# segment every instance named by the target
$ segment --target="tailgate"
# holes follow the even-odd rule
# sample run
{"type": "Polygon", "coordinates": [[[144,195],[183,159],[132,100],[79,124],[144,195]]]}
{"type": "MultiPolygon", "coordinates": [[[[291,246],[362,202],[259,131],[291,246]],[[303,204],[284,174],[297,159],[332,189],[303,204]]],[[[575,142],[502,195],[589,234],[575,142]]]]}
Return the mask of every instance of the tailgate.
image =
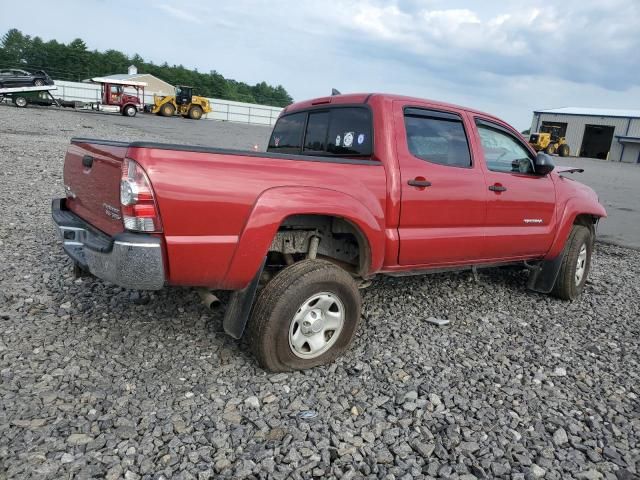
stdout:
{"type": "Polygon", "coordinates": [[[64,182],[68,208],[91,225],[109,235],[113,235],[124,231],[120,207],[120,184],[122,163],[128,147],[128,143],[83,139],[72,139],[72,143],[68,148],[65,159],[64,172],[64,182]]]}

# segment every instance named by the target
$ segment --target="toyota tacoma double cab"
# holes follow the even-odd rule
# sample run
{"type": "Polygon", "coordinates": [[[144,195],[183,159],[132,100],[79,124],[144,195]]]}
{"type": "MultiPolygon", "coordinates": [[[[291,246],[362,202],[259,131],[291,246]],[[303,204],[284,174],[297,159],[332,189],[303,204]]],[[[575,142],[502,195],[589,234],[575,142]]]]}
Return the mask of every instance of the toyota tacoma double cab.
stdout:
{"type": "Polygon", "coordinates": [[[383,94],[353,94],[325,97],[296,103],[284,109],[273,129],[266,153],[170,144],[73,138],[67,152],[64,169],[65,198],[53,200],[52,214],[66,251],[76,268],[126,288],[155,290],[174,285],[232,291],[223,320],[225,332],[238,339],[246,330],[258,363],[270,371],[302,369],[330,362],[347,349],[357,329],[361,311],[360,285],[376,275],[408,275],[514,264],[526,266],[530,272],[527,288],[573,301],[580,294],[588,277],[597,221],[607,215],[593,190],[561,174],[571,169],[555,168],[548,154],[536,153],[515,129],[494,116],[470,109],[433,101],[383,94]]]}

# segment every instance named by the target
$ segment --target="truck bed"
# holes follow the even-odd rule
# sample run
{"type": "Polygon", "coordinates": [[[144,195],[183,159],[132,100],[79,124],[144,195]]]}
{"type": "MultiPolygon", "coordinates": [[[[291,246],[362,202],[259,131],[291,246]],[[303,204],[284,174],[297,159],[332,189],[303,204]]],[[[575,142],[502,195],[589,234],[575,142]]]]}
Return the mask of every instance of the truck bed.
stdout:
{"type": "Polygon", "coordinates": [[[238,253],[247,256],[247,263],[239,259],[241,267],[248,270],[236,280],[223,281],[241,237],[250,229],[259,229],[297,213],[326,213],[328,207],[358,224],[362,222],[361,212],[349,211],[348,202],[363,206],[378,223],[377,228],[383,229],[386,197],[386,178],[384,165],[378,160],[281,154],[148,142],[120,142],[82,138],[74,138],[67,154],[65,165],[65,185],[76,197],[66,203],[69,209],[101,231],[113,236],[123,230],[122,222],[118,219],[120,167],[125,157],[135,160],[142,166],[151,181],[162,221],[170,283],[181,285],[201,285],[222,288],[237,287],[250,278],[253,258],[249,259],[251,251],[238,253]],[[256,225],[247,225],[250,214],[257,209],[265,209],[261,216],[251,216],[256,225]],[[88,154],[95,160],[89,169],[81,163],[88,154]],[[297,212],[302,197],[309,198],[304,212],[297,212]],[[287,208],[287,198],[296,198],[295,207],[287,208]],[[272,204],[277,197],[277,212],[272,204]]]}

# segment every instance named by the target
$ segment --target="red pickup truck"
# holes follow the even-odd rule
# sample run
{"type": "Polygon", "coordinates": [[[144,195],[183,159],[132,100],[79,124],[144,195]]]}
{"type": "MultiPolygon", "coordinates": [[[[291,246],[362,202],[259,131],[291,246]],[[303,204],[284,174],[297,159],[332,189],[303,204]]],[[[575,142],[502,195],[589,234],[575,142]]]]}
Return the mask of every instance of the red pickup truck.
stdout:
{"type": "Polygon", "coordinates": [[[65,198],[53,200],[52,213],[67,252],[77,268],[129,289],[159,289],[171,284],[233,291],[224,317],[224,331],[239,339],[246,327],[259,364],[270,370],[303,369],[331,361],[348,347],[359,323],[361,303],[358,287],[376,274],[407,275],[518,263],[530,269],[528,288],[571,300],[580,294],[588,275],[597,221],[607,215],[593,190],[560,174],[547,154],[536,154],[516,130],[492,115],[444,103],[384,94],[349,94],[304,101],[285,108],[274,127],[266,153],[143,142],[128,143],[74,137],[67,152],[64,170],[65,198]]]}

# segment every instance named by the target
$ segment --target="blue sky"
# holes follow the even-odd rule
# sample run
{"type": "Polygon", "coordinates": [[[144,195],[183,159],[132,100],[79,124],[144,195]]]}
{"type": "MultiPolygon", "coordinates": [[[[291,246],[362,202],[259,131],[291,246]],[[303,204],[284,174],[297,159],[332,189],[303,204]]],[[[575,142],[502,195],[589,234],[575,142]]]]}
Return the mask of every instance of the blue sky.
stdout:
{"type": "Polygon", "coordinates": [[[640,108],[640,31],[636,23],[640,15],[640,1],[604,0],[593,2],[574,0],[505,1],[419,0],[299,1],[289,0],[255,1],[157,0],[119,1],[95,0],[50,2],[30,0],[31,15],[0,15],[0,33],[15,27],[28,34],[66,42],[80,36],[92,50],[113,48],[157,62],[179,63],[203,71],[215,70],[230,78],[251,83],[262,81],[283,85],[296,100],[329,94],[332,87],[345,92],[374,91],[398,93],[457,103],[494,113],[521,129],[529,127],[532,110],[568,106],[624,108],[640,108]]]}

